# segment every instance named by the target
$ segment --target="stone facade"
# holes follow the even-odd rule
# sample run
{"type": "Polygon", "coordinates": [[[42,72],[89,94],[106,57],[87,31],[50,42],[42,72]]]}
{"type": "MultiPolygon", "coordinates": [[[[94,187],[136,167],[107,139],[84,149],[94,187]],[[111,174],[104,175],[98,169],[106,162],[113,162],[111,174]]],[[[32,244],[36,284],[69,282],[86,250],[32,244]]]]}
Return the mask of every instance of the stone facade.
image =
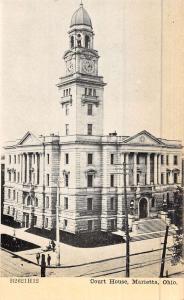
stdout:
{"type": "Polygon", "coordinates": [[[125,214],[124,199],[124,188],[125,182],[127,189],[128,207],[130,215],[130,228],[136,219],[158,217],[162,210],[163,200],[167,201],[168,208],[172,209],[173,195],[177,185],[181,185],[182,159],[181,153],[182,147],[179,141],[173,141],[157,138],[145,130],[131,137],[119,136],[115,133],[103,137],[103,93],[105,84],[102,77],[98,75],[98,52],[93,49],[94,34],[89,16],[82,5],[72,18],[69,34],[70,49],[65,52],[64,57],[66,64],[66,75],[62,77],[57,85],[60,93],[61,123],[59,124],[61,131],[61,136],[55,135],[37,137],[28,131],[22,139],[6,145],[5,174],[5,195],[3,211],[4,215],[11,216],[23,226],[43,228],[50,230],[55,228],[56,218],[56,212],[57,190],[59,194],[58,204],[59,210],[60,230],[76,234],[80,232],[109,231],[123,230],[125,214]],[[124,183],[123,163],[126,163],[126,177],[124,183]]]}

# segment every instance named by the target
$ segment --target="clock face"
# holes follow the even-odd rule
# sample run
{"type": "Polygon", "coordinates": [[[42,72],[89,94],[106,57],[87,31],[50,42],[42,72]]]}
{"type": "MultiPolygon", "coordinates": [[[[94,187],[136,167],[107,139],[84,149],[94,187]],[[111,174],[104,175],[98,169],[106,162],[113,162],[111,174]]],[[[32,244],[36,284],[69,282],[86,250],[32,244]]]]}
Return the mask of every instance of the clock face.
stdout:
{"type": "Polygon", "coordinates": [[[85,59],[84,61],[83,59],[83,69],[86,73],[90,74],[94,72],[95,68],[95,64],[94,61],[85,59]]]}
{"type": "Polygon", "coordinates": [[[68,61],[67,68],[68,73],[73,73],[74,69],[73,61],[72,63],[71,60],[69,63],[68,61]]]}

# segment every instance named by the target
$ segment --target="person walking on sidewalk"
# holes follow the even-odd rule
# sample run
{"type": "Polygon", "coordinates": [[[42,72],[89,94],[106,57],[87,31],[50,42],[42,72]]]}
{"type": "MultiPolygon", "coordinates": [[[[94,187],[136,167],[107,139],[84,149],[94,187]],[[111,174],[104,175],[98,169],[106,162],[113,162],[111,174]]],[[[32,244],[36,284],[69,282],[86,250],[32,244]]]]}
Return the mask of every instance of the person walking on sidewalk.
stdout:
{"type": "Polygon", "coordinates": [[[48,266],[50,266],[51,258],[52,257],[48,254],[47,258],[47,262],[48,266]]]}
{"type": "Polygon", "coordinates": [[[41,277],[45,277],[46,269],[45,254],[42,254],[41,261],[41,277]]]}
{"type": "Polygon", "coordinates": [[[55,252],[55,243],[53,239],[51,242],[53,252],[55,252]]]}
{"type": "Polygon", "coordinates": [[[36,256],[37,263],[39,266],[40,257],[40,253],[37,253],[36,256]]]}

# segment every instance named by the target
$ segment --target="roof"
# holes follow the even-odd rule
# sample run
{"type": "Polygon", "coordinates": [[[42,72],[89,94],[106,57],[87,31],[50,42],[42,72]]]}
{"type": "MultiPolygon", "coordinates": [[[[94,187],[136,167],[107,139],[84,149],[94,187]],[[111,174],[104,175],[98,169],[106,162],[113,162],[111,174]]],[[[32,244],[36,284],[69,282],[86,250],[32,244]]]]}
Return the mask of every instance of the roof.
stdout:
{"type": "Polygon", "coordinates": [[[84,25],[88,26],[92,28],[92,23],[89,15],[87,11],[84,9],[83,4],[80,4],[80,6],[73,15],[71,21],[70,27],[78,25],[84,25]]]}

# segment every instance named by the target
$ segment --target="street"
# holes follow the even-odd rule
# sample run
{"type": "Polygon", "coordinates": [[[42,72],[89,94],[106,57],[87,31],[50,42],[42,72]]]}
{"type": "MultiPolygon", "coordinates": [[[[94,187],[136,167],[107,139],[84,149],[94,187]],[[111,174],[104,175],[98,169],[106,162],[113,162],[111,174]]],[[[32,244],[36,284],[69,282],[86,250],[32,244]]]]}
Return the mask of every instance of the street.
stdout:
{"type": "MultiPolygon", "coordinates": [[[[49,268],[46,269],[46,276],[49,277],[114,277],[125,277],[125,257],[118,257],[116,258],[108,259],[103,261],[97,262],[80,264],[73,267],[49,268]]],[[[130,277],[159,277],[160,265],[161,251],[155,251],[138,255],[130,256],[130,277]]],[[[20,258],[16,258],[15,256],[4,251],[1,251],[1,264],[0,268],[2,277],[36,276],[40,276],[40,267],[37,266],[31,263],[26,262],[20,258]]],[[[166,261],[165,270],[168,270],[169,274],[177,273],[178,267],[172,267],[170,263],[170,256],[166,256],[166,261]]]]}
{"type": "Polygon", "coordinates": [[[9,253],[2,250],[0,255],[1,259],[0,264],[0,273],[1,277],[16,277],[25,276],[23,277],[32,276],[40,276],[40,267],[37,266],[31,263],[25,262],[23,259],[15,257],[14,255],[9,253]]]}

